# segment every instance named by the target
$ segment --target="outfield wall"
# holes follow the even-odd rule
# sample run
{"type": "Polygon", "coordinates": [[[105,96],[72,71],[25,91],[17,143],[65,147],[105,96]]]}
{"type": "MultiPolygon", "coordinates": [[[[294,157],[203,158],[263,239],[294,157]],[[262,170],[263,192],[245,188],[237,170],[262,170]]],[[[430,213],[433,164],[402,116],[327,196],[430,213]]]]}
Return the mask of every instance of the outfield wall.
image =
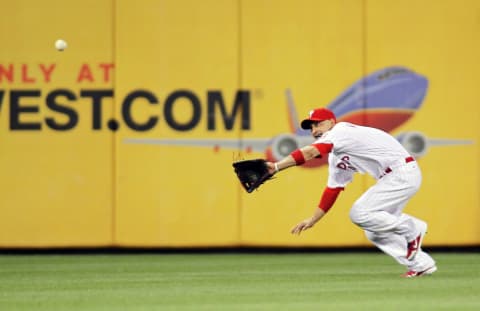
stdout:
{"type": "Polygon", "coordinates": [[[480,61],[480,2],[473,0],[408,1],[358,0],[331,1],[301,0],[148,0],[144,1],[112,0],[54,1],[0,0],[3,14],[0,23],[0,223],[0,247],[127,246],[149,247],[228,246],[369,246],[363,234],[348,218],[349,208],[373,181],[358,174],[323,221],[300,237],[289,235],[290,228],[313,212],[326,182],[327,168],[293,168],[252,194],[246,194],[237,182],[230,165],[234,159],[264,157],[267,150],[251,148],[249,142],[256,139],[271,139],[291,132],[286,91],[290,90],[299,119],[312,108],[329,104],[355,81],[377,70],[393,66],[406,67],[428,78],[427,95],[418,109],[405,109],[412,117],[391,132],[395,137],[410,131],[427,138],[426,153],[418,159],[424,176],[422,188],[405,211],[428,221],[430,229],[426,245],[480,245],[480,105],[480,61]],[[58,53],[52,45],[58,37],[66,39],[70,47],[58,53]]]}

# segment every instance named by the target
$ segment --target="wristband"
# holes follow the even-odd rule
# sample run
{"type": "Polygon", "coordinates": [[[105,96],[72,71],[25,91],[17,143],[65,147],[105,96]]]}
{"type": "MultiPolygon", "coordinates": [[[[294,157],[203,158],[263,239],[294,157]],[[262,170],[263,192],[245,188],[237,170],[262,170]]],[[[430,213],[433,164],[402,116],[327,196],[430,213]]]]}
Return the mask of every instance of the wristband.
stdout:
{"type": "Polygon", "coordinates": [[[290,154],[292,156],[296,163],[296,165],[303,165],[301,164],[305,163],[305,159],[301,150],[299,149],[297,149],[290,154]]]}
{"type": "Polygon", "coordinates": [[[280,170],[278,166],[278,164],[276,161],[274,164],[275,172],[279,172],[280,170]]]}

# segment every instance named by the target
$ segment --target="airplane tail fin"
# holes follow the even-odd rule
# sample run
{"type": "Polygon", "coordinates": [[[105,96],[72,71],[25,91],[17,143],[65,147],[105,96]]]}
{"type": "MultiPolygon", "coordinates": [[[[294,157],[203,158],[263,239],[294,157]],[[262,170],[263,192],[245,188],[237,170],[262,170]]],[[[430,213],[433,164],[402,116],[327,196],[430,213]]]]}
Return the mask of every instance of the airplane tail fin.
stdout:
{"type": "Polygon", "coordinates": [[[305,130],[304,130],[299,126],[300,124],[294,102],[291,90],[290,89],[286,89],[285,94],[286,94],[288,113],[288,117],[290,129],[291,133],[294,133],[298,135],[305,135],[305,130]]]}

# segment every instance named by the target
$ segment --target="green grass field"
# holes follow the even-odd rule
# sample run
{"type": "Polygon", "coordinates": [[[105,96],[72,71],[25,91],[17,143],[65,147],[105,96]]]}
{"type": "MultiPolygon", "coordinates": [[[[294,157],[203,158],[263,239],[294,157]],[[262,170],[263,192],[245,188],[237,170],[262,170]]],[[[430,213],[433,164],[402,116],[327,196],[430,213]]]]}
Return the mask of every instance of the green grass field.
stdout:
{"type": "Polygon", "coordinates": [[[227,254],[166,254],[80,255],[0,255],[0,311],[17,310],[191,310],[454,310],[480,310],[480,254],[474,253],[461,254],[431,253],[437,261],[439,270],[433,276],[411,279],[403,279],[398,276],[405,271],[392,259],[381,253],[325,253],[227,254]]]}

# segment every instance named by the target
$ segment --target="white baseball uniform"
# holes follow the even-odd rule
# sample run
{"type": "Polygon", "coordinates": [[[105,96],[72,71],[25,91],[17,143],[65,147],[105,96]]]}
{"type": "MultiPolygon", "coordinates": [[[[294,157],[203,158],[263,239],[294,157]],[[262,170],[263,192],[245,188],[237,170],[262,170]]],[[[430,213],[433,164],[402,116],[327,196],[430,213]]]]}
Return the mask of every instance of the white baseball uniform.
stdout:
{"type": "Polygon", "coordinates": [[[313,144],[333,144],[333,148],[329,154],[329,176],[327,186],[331,188],[345,187],[352,179],[354,173],[367,173],[377,180],[376,184],[371,187],[355,202],[350,211],[350,217],[353,223],[364,229],[367,238],[383,251],[394,258],[401,264],[406,266],[411,270],[422,271],[434,265],[434,260],[427,254],[420,250],[413,260],[407,260],[407,242],[415,238],[421,231],[426,229],[427,224],[423,221],[402,212],[409,199],[416,193],[420,186],[422,178],[420,170],[417,163],[394,137],[383,131],[370,127],[360,126],[345,122],[339,122],[329,131],[316,140],[313,144]]]}

